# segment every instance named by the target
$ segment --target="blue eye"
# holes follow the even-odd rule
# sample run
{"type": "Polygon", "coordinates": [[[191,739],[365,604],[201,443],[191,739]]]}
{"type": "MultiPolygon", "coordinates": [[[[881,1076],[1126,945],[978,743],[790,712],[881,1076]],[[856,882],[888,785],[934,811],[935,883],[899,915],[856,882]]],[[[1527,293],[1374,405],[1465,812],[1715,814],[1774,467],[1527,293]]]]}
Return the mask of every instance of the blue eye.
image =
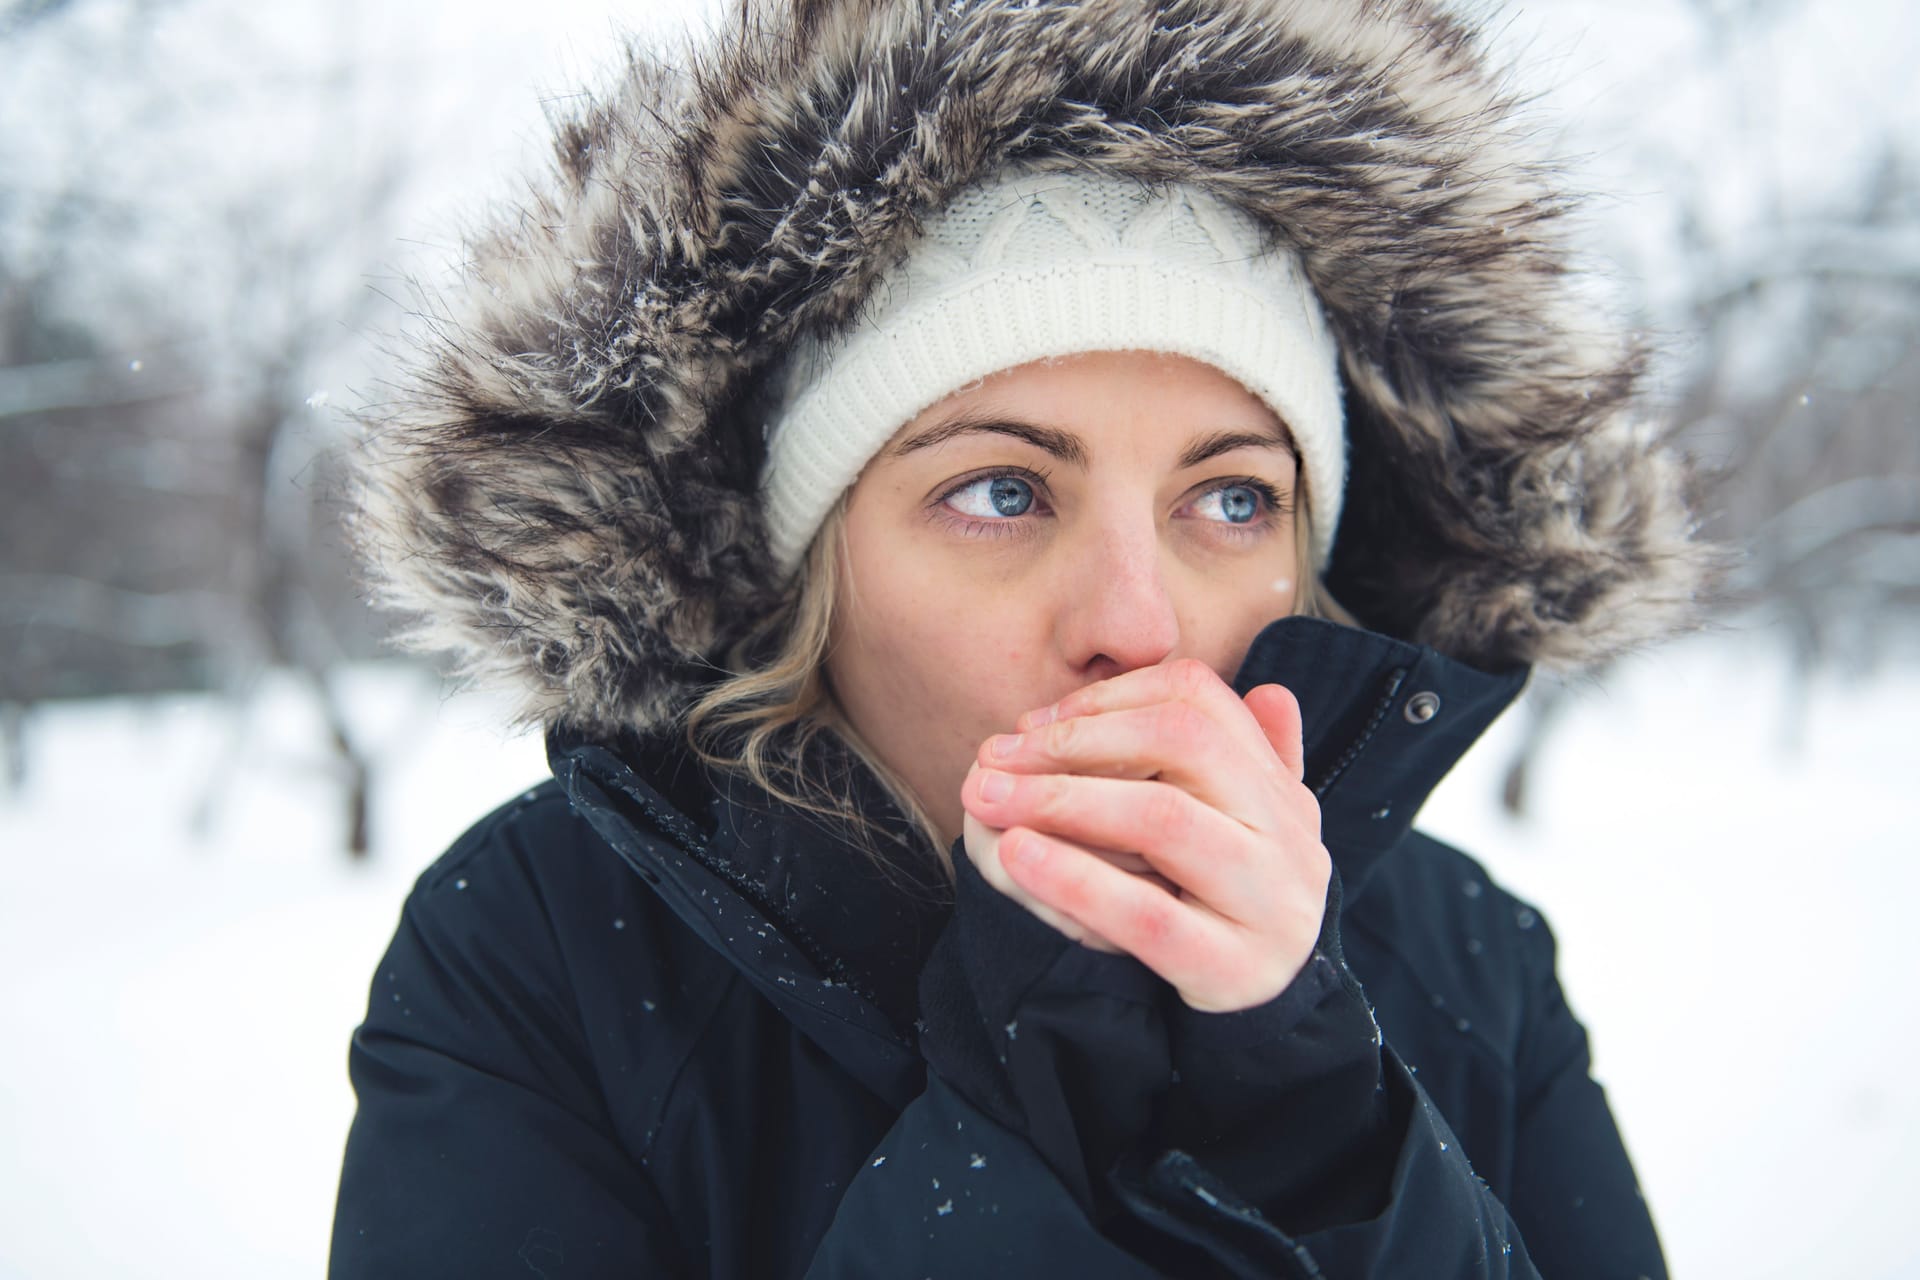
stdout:
{"type": "Polygon", "coordinates": [[[995,476],[976,480],[951,493],[946,500],[953,508],[965,515],[984,519],[1009,518],[1024,515],[1034,504],[1034,490],[1027,481],[1011,476],[995,476]]]}
{"type": "Polygon", "coordinates": [[[1248,524],[1258,519],[1263,494],[1251,486],[1238,484],[1225,486],[1205,494],[1198,505],[1202,515],[1210,519],[1220,519],[1229,524],[1248,524]]]}

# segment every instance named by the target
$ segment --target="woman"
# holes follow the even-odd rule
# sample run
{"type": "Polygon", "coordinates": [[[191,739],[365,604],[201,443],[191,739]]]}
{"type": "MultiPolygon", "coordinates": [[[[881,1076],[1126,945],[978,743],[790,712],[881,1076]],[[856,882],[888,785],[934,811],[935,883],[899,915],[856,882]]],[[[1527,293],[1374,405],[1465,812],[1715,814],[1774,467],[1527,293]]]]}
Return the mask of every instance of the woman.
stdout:
{"type": "Polygon", "coordinates": [[[1679,464],[1632,417],[1638,354],[1592,315],[1569,268],[1560,193],[1467,29],[1423,2],[800,0],[744,8],[690,57],[635,56],[617,92],[561,125],[553,189],[473,249],[471,276],[367,450],[361,535],[387,597],[421,619],[414,637],[518,694],[522,716],[547,726],[555,779],[481,821],[417,885],[350,1058],[360,1107],[348,1145],[332,1250],[334,1275],[1661,1276],[1657,1242],[1536,914],[1410,824],[1425,795],[1541,663],[1577,668],[1687,624],[1711,559],[1692,539],[1679,464]]]}

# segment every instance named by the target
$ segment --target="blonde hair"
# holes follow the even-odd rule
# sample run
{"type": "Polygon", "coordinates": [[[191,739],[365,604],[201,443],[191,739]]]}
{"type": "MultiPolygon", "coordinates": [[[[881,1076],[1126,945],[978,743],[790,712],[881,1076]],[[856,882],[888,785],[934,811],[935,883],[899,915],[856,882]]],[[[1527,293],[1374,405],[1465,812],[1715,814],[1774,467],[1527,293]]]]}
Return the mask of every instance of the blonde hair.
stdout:
{"type": "MultiPolygon", "coordinates": [[[[852,843],[890,874],[905,870],[892,854],[930,854],[949,884],[954,874],[949,848],[913,790],[873,752],[847,720],[834,699],[826,674],[835,602],[844,561],[848,492],[843,492],[815,534],[783,606],[754,627],[726,654],[730,673],[706,691],[686,714],[687,741],[706,765],[741,775],[776,799],[844,827],[852,843]],[[925,844],[918,851],[878,825],[813,761],[826,734],[876,777],[925,844]]],[[[1294,615],[1318,616],[1357,626],[1355,619],[1328,594],[1313,564],[1305,486],[1297,492],[1294,615]]]]}
{"type": "Polygon", "coordinates": [[[847,493],[843,493],[822,523],[804,557],[783,606],[758,623],[731,648],[726,659],[732,672],[707,690],[686,713],[687,742],[698,758],[709,766],[742,775],[773,798],[839,825],[860,851],[890,873],[903,869],[889,852],[930,854],[949,883],[954,875],[950,855],[934,823],[909,786],[874,753],[842,713],[827,682],[826,669],[844,548],[847,493]],[[879,781],[927,847],[916,851],[872,821],[855,803],[850,791],[835,788],[831,770],[816,766],[824,735],[848,752],[879,781]]]}

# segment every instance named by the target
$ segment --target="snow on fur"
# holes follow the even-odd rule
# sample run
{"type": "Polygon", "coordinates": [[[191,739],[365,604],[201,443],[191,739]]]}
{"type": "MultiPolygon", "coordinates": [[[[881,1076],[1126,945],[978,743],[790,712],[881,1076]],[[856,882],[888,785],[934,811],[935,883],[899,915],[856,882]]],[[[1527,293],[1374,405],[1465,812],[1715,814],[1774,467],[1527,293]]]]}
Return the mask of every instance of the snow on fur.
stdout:
{"type": "Polygon", "coordinates": [[[634,48],[618,85],[557,127],[555,170],[521,212],[476,239],[465,284],[447,299],[394,404],[370,422],[360,461],[359,541],[381,599],[415,617],[412,644],[449,652],[469,678],[514,690],[522,719],[603,730],[654,726],[674,714],[748,624],[780,603],[755,491],[762,450],[756,397],[794,342],[851,326],[878,277],[911,246],[921,219],[1006,160],[1094,166],[1154,184],[1190,183],[1234,200],[1300,256],[1341,344],[1353,468],[1330,580],[1334,594],[1370,624],[1480,665],[1588,666],[1692,623],[1716,553],[1693,540],[1684,468],[1637,411],[1641,352],[1592,313],[1578,284],[1561,178],[1467,28],[1423,0],[743,0],[703,46],[666,53],[634,48]]]}

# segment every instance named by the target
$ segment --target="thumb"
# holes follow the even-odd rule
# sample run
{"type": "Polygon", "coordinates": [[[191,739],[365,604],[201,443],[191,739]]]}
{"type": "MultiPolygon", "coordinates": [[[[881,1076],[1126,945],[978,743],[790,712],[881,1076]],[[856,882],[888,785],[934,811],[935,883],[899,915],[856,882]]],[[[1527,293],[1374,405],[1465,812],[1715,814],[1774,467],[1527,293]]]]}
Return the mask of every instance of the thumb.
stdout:
{"type": "Polygon", "coordinates": [[[1300,782],[1304,777],[1303,727],[1299,705],[1294,695],[1282,685],[1265,683],[1249,691],[1244,700],[1274,751],[1295,780],[1300,782]]]}

